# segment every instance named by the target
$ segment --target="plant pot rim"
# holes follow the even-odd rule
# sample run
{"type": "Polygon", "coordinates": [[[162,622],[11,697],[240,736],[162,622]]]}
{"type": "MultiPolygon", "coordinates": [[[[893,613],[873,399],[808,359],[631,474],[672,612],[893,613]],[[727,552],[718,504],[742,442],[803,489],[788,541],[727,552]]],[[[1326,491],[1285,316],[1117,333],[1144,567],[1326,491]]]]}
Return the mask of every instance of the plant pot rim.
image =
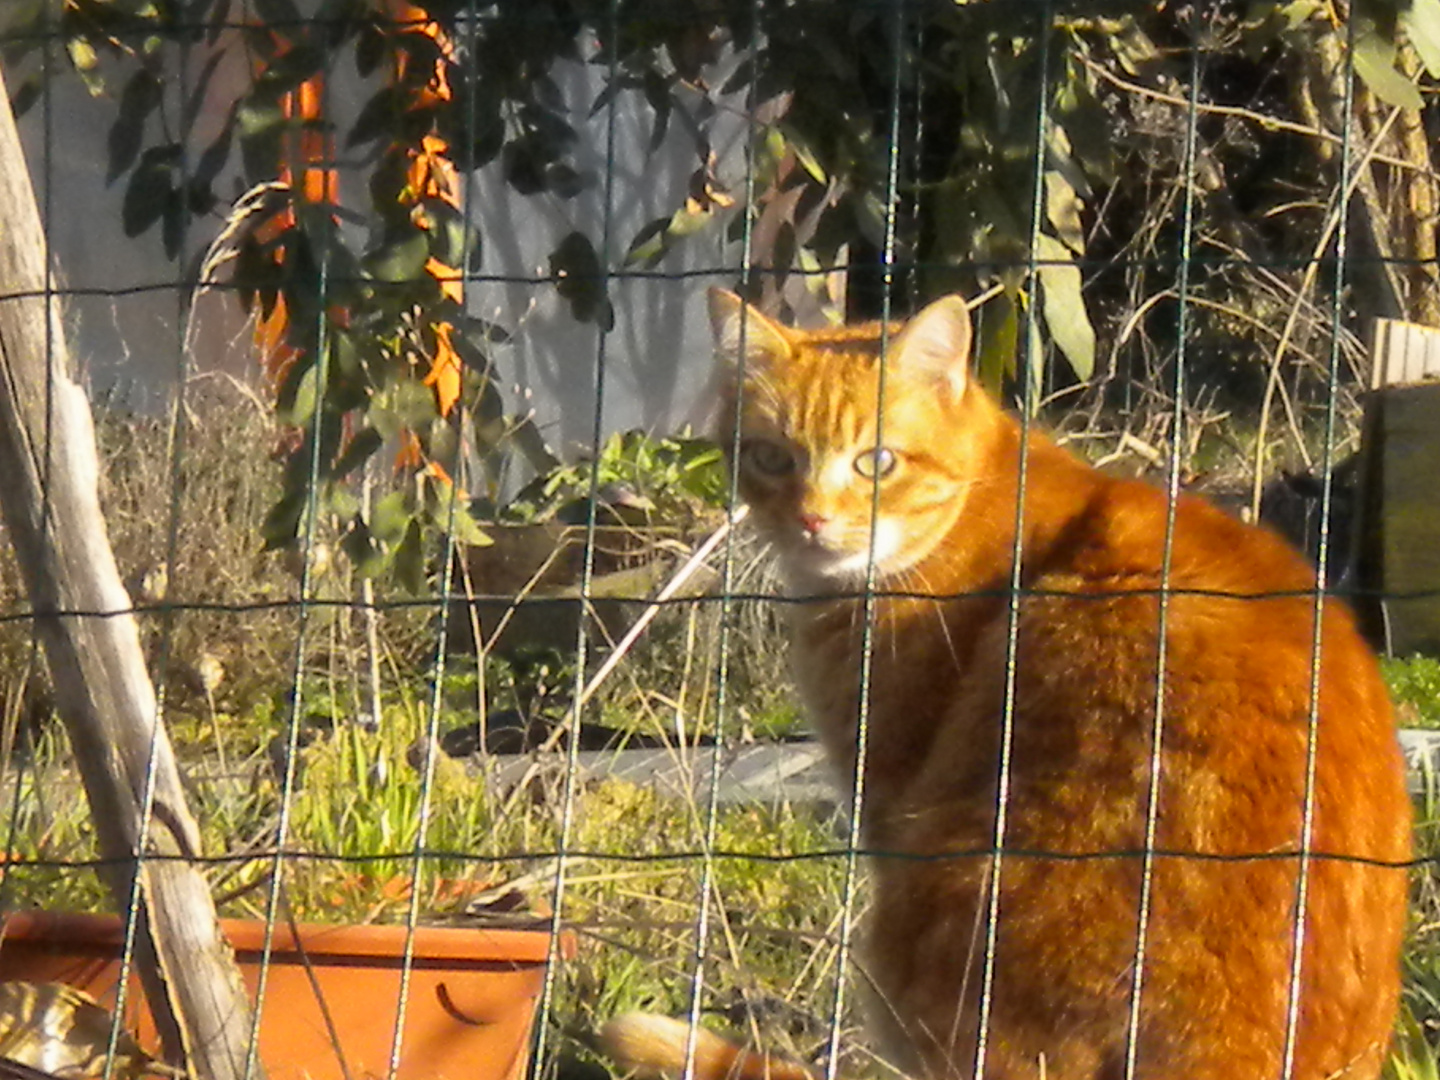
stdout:
{"type": "MultiPolygon", "coordinates": [[[[421,926],[415,928],[411,955],[417,960],[450,960],[543,963],[550,959],[551,930],[478,927],[421,926]]],[[[0,918],[0,944],[6,941],[56,942],[80,947],[117,948],[124,944],[125,920],[117,915],[32,909],[8,914],[0,918]]],[[[303,951],[309,956],[392,957],[405,951],[406,925],[301,923],[296,926],[303,951]]],[[[219,918],[222,933],[237,953],[259,954],[264,948],[265,922],[257,920],[219,918]]],[[[273,928],[272,951],[282,953],[299,951],[291,925],[280,921],[273,928]]],[[[568,959],[575,954],[575,939],[571,933],[560,931],[557,955],[568,959]]]]}

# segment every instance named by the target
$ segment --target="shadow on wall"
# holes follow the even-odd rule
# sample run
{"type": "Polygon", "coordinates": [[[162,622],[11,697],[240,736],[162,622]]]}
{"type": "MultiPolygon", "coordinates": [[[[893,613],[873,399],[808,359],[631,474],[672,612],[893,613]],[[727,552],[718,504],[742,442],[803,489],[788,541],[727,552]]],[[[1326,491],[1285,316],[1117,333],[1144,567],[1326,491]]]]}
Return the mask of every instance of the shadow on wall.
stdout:
{"type": "MultiPolygon", "coordinates": [[[[617,95],[613,154],[606,153],[611,127],[605,109],[589,117],[591,105],[604,86],[605,69],[563,61],[552,74],[565,96],[579,140],[574,149],[575,167],[591,181],[576,197],[520,196],[506,183],[498,160],[475,175],[470,190],[472,212],[486,243],[480,281],[469,289],[471,313],[511,330],[515,342],[495,357],[508,396],[511,382],[529,390],[536,422],[555,451],[565,457],[594,443],[597,406],[601,409],[601,435],[637,427],[660,433],[706,420],[711,345],[703,298],[705,286],[735,277],[741,260],[741,245],[725,243],[719,229],[709,229],[677,245],[654,270],[627,277],[623,256],[640,228],[683,202],[689,180],[700,162],[694,142],[681,123],[672,124],[660,145],[650,153],[650,115],[638,90],[617,95]],[[599,249],[605,234],[609,201],[607,263],[613,274],[608,293],[616,315],[614,329],[603,337],[596,325],[578,323],[548,280],[549,256],[563,238],[578,229],[599,249]],[[603,364],[603,388],[597,394],[597,373],[603,364]],[[613,171],[607,199],[607,164],[613,171]]],[[[739,92],[732,110],[723,110],[711,134],[720,180],[738,194],[744,179],[744,93],[739,92]]],[[[723,70],[711,84],[723,83],[723,70]]]]}

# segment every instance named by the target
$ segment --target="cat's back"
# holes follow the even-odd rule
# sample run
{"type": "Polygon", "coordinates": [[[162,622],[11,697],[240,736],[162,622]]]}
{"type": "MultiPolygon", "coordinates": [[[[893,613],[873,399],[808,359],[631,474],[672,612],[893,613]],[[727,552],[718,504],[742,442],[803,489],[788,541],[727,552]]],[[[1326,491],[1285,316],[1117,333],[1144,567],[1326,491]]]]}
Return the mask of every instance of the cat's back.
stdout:
{"type": "MultiPolygon", "coordinates": [[[[1143,861],[1135,853],[1149,846],[1167,854],[1151,863],[1140,1075],[1279,1076],[1293,977],[1300,997],[1296,1076],[1372,1075],[1378,1070],[1398,990],[1397,950],[1405,921],[1405,871],[1345,860],[1401,861],[1409,856],[1409,808],[1390,707],[1372,655],[1344,604],[1332,596],[1317,605],[1310,567],[1276,536],[1184,494],[1173,505],[1164,491],[1087,471],[1064,476],[1066,491],[1089,485],[1038,545],[1019,601],[1012,645],[1003,606],[990,613],[974,653],[940,707],[942,734],[897,806],[912,850],[982,847],[994,833],[1007,667],[1010,666],[1005,846],[1087,860],[1054,862],[1033,856],[1007,862],[1000,901],[1005,971],[1044,970],[1043,979],[1012,979],[1003,995],[1002,1021],[1015,1051],[1011,1066],[1054,1047],[1057,1023],[1097,1058],[1056,1075],[1110,1075],[1125,1044],[1143,861]],[[1304,933],[1296,936],[1302,847],[1321,856],[1305,862],[1304,933]],[[1304,943],[1303,963],[1292,964],[1295,943],[1304,943]]],[[[898,884],[910,872],[898,868],[896,893],[908,886],[936,911],[952,904],[974,913],[978,880],[952,870],[898,884]]],[[[894,974],[896,982],[919,976],[919,966],[894,974]]],[[[904,925],[904,900],[888,913],[904,925]]]]}
{"type": "Polygon", "coordinates": [[[1022,599],[1019,631],[1020,695],[1039,721],[1016,733],[1042,742],[1060,728],[1146,752],[1158,730],[1172,774],[1171,820],[1187,822],[1186,841],[1207,836],[1224,847],[1225,835],[1270,833],[1274,846],[1296,843],[1307,783],[1322,804],[1318,834],[1342,847],[1384,847],[1383,857],[1404,857],[1409,816],[1391,706],[1373,654],[1361,637],[1347,603],[1335,596],[1317,597],[1315,571],[1272,531],[1238,521],[1200,497],[1180,494],[1171,509],[1168,493],[1143,483],[1100,478],[1083,512],[1063,531],[1034,572],[1030,598],[1022,599]],[[1205,819],[1206,786],[1234,794],[1249,786],[1248,811],[1274,803],[1274,814],[1254,816],[1232,799],[1235,821],[1223,828],[1205,819]]]}

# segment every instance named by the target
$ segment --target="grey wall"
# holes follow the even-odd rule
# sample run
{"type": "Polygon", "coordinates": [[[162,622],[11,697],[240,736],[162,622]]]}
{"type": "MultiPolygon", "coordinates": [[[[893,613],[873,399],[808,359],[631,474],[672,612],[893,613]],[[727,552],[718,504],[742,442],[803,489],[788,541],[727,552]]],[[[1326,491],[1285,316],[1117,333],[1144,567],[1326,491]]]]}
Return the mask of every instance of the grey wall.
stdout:
{"type": "MultiPolygon", "coordinates": [[[[164,258],[157,230],[135,240],[124,237],[120,223],[125,182],[105,185],[107,135],[115,103],[94,99],[69,75],[22,120],[22,135],[63,284],[77,291],[69,301],[72,349],[93,391],[144,409],[163,408],[181,371],[203,379],[220,370],[258,385],[259,378],[243,318],[229,294],[214,293],[198,302],[194,332],[188,347],[181,329],[176,267],[164,258]]],[[[639,427],[662,433],[704,418],[709,346],[703,311],[704,287],[728,275],[618,278],[609,286],[617,322],[604,341],[603,432],[639,427]]],[[[546,439],[566,457],[591,444],[602,337],[594,326],[576,323],[550,283],[481,281],[467,290],[472,311],[513,331],[514,342],[497,350],[496,360],[513,405],[523,407],[526,390],[546,439]]],[[[519,196],[504,183],[496,163],[473,177],[469,190],[472,214],[485,239],[482,272],[487,275],[545,277],[549,255],[560,238],[577,228],[599,243],[606,214],[607,115],[586,116],[605,76],[602,68],[567,63],[555,73],[581,137],[577,165],[594,177],[595,183],[573,199],[519,196]]],[[[649,117],[628,93],[617,98],[611,195],[609,265],[617,271],[633,236],[644,224],[679,205],[699,158],[683,125],[674,122],[654,155],[648,154],[649,117]]],[[[656,270],[678,274],[737,265],[740,252],[724,249],[717,228],[685,240],[656,270]]],[[[723,113],[714,141],[722,179],[741,190],[743,125],[737,113],[723,113]]],[[[331,90],[341,122],[363,102],[363,87],[335,81],[331,90]]],[[[244,71],[225,65],[213,83],[219,95],[245,77],[244,71]]],[[[195,223],[190,251],[208,242],[219,226],[213,219],[195,223]]]]}

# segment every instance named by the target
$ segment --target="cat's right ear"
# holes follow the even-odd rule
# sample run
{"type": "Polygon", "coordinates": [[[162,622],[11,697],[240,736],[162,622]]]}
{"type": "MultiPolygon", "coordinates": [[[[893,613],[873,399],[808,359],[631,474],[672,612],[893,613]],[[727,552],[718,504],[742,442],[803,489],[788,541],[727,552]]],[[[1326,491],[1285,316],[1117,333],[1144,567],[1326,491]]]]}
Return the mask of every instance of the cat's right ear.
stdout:
{"type": "Polygon", "coordinates": [[[731,291],[713,287],[708,290],[708,306],[716,348],[716,357],[723,367],[737,371],[741,366],[742,351],[747,362],[789,356],[792,348],[785,330],[731,291]]]}

